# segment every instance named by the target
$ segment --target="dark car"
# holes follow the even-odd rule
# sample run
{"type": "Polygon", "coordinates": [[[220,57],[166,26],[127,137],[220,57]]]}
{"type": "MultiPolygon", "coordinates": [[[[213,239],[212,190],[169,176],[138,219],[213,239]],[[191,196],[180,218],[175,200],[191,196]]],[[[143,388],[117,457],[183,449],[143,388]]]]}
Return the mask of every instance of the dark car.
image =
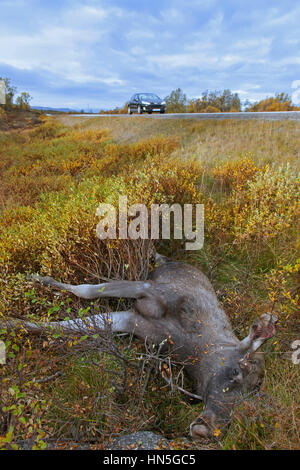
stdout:
{"type": "Polygon", "coordinates": [[[154,111],[155,112],[165,113],[166,109],[166,102],[153,93],[137,93],[131,97],[128,103],[128,114],[132,114],[134,112],[138,112],[138,114],[143,114],[141,113],[146,112],[150,114],[154,111]]]}

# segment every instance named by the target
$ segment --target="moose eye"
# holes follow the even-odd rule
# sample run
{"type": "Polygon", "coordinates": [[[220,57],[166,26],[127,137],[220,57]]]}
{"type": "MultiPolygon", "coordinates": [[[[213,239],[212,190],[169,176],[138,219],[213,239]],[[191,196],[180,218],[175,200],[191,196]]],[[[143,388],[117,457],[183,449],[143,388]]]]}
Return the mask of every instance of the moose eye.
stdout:
{"type": "Polygon", "coordinates": [[[238,368],[232,368],[230,372],[230,382],[235,383],[233,384],[238,384],[242,383],[242,377],[241,370],[238,368]]]}

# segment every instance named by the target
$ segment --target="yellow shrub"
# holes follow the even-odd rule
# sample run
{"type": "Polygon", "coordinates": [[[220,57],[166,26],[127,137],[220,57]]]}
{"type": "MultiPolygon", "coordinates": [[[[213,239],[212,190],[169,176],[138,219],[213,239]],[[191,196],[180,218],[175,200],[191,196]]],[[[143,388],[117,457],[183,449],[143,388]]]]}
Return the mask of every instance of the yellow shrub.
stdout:
{"type": "Polygon", "coordinates": [[[214,106],[210,105],[208,106],[200,112],[207,113],[219,113],[221,112],[219,108],[218,108],[214,106]]]}
{"type": "Polygon", "coordinates": [[[287,325],[287,320],[296,321],[299,314],[299,293],[298,289],[293,287],[299,283],[300,273],[300,258],[294,264],[281,264],[266,275],[266,281],[269,299],[273,306],[275,306],[276,310],[280,315],[280,319],[286,327],[287,325]]]}
{"type": "Polygon", "coordinates": [[[114,196],[118,196],[119,193],[126,194],[130,203],[141,203],[145,204],[149,207],[152,203],[192,203],[198,201],[198,193],[196,185],[201,173],[201,168],[199,164],[193,161],[185,162],[178,158],[167,158],[160,156],[149,157],[145,161],[143,165],[137,168],[132,165],[129,172],[116,180],[116,186],[118,190],[115,188],[114,196]]]}
{"type": "MultiPolygon", "coordinates": [[[[256,173],[254,179],[248,181],[241,206],[236,206],[235,211],[236,215],[235,222],[235,232],[238,240],[251,239],[262,239],[267,240],[276,237],[280,234],[290,234],[297,227],[293,226],[299,219],[299,201],[300,191],[299,178],[290,168],[288,164],[277,168],[267,166],[256,173]]],[[[241,197],[237,193],[240,188],[237,188],[234,192],[234,196],[241,197]]]]}
{"type": "Polygon", "coordinates": [[[66,128],[60,123],[52,118],[47,118],[49,119],[44,119],[44,122],[30,133],[33,137],[37,137],[41,139],[50,139],[65,136],[68,131],[68,129],[66,128]]]}
{"type": "Polygon", "coordinates": [[[88,172],[89,175],[97,174],[108,177],[112,175],[131,172],[131,167],[138,168],[148,156],[163,155],[164,157],[171,154],[178,144],[178,139],[174,138],[156,137],[134,144],[128,145],[124,144],[108,143],[103,150],[101,157],[93,161],[88,172]]]}
{"type": "Polygon", "coordinates": [[[86,129],[88,130],[82,131],[74,130],[69,133],[67,138],[75,142],[79,142],[81,143],[84,141],[88,141],[93,142],[100,143],[108,139],[109,135],[109,130],[107,129],[102,129],[98,130],[86,129]]]}
{"type": "Polygon", "coordinates": [[[237,160],[225,162],[214,170],[214,175],[217,180],[226,188],[240,190],[244,188],[248,181],[253,179],[259,169],[251,158],[252,157],[248,157],[237,160]]]}

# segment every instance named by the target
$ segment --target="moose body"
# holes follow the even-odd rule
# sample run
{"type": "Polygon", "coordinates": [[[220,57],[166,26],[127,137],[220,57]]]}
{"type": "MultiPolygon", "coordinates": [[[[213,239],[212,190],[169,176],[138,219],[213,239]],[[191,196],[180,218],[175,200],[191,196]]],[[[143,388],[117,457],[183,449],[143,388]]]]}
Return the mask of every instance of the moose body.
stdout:
{"type": "MultiPolygon", "coordinates": [[[[95,285],[85,284],[77,286],[58,282],[51,278],[34,275],[34,280],[59,289],[65,290],[85,299],[93,299],[103,297],[133,298],[135,301],[132,310],[107,314],[114,332],[131,332],[144,341],[160,344],[165,341],[174,357],[184,364],[186,371],[193,381],[195,393],[203,399],[205,405],[203,413],[190,425],[191,436],[196,439],[212,436],[217,428],[221,433],[228,426],[233,406],[242,397],[259,388],[263,377],[263,361],[261,353],[255,352],[265,340],[273,336],[277,319],[276,315],[264,314],[253,324],[247,337],[241,341],[235,336],[228,318],[219,303],[213,287],[207,277],[193,266],[180,262],[174,262],[158,255],[158,264],[147,281],[116,281],[95,285]]],[[[79,319],[50,323],[50,327],[59,328],[66,332],[75,332],[80,330],[103,327],[103,314],[98,314],[83,320],[79,319]]],[[[24,326],[30,331],[39,331],[41,327],[27,322],[24,326]]]]}

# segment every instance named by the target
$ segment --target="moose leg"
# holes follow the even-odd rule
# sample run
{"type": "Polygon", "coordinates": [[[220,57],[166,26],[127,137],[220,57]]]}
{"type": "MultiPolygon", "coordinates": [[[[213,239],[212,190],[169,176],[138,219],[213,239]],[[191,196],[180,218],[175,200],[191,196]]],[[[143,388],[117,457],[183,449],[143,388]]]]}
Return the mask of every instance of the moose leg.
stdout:
{"type": "Polygon", "coordinates": [[[38,275],[34,275],[30,278],[39,282],[43,285],[50,286],[58,289],[67,291],[72,293],[78,297],[86,299],[94,299],[104,297],[120,297],[137,299],[150,293],[152,285],[150,281],[111,281],[111,282],[93,285],[92,284],[72,285],[59,282],[50,277],[43,277],[38,275]]]}
{"type": "Polygon", "coordinates": [[[240,346],[240,350],[248,350],[250,353],[255,351],[268,339],[275,335],[275,326],[278,320],[278,316],[267,313],[260,316],[252,325],[250,329],[249,335],[241,341],[240,346]]]}
{"type": "Polygon", "coordinates": [[[136,309],[142,316],[152,318],[159,318],[163,316],[167,308],[167,304],[161,291],[156,288],[152,281],[115,281],[94,285],[90,284],[74,285],[62,283],[57,281],[50,277],[42,277],[38,275],[34,275],[30,278],[39,282],[43,285],[50,286],[58,289],[67,291],[72,293],[78,297],[86,299],[93,299],[105,297],[130,298],[137,299],[135,306],[136,309]]]}
{"type": "Polygon", "coordinates": [[[104,330],[110,324],[113,332],[125,332],[130,333],[134,331],[137,314],[133,311],[129,310],[130,311],[124,311],[99,314],[82,319],[79,318],[72,320],[53,322],[32,323],[30,322],[15,320],[9,320],[2,324],[3,326],[10,330],[16,327],[21,327],[33,334],[39,334],[48,331],[58,331],[66,334],[79,333],[95,333],[100,330],[104,330]]]}
{"type": "Polygon", "coordinates": [[[66,332],[77,332],[75,331],[81,332],[85,331],[90,333],[99,330],[104,330],[110,324],[113,332],[118,332],[131,333],[133,329],[134,325],[134,321],[135,313],[129,310],[130,311],[123,311],[107,313],[103,314],[99,314],[89,317],[85,319],[77,319],[65,321],[56,322],[54,326],[66,332]]]}

